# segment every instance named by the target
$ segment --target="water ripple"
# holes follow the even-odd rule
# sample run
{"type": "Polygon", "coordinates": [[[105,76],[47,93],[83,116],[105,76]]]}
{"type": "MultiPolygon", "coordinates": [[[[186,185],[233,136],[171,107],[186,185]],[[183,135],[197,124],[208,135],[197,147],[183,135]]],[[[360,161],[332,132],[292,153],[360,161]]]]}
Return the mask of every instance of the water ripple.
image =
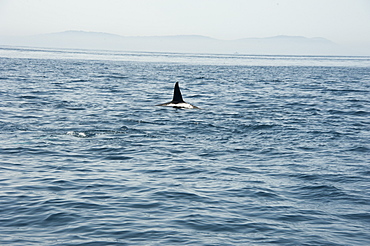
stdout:
{"type": "Polygon", "coordinates": [[[289,245],[367,245],[370,240],[369,146],[369,68],[365,65],[353,67],[353,58],[339,57],[262,57],[270,65],[256,66],[239,65],[237,58],[227,65],[215,62],[215,57],[199,57],[195,55],[167,54],[174,59],[196,59],[192,62],[158,62],[155,54],[131,54],[142,61],[98,60],[95,51],[76,51],[76,57],[92,55],[96,59],[61,59],[57,56],[73,56],[73,51],[34,51],[25,49],[18,52],[52,52],[56,57],[16,58],[0,58],[0,95],[0,143],[0,245],[289,245]],[[203,110],[182,110],[153,106],[171,99],[174,82],[179,80],[185,100],[199,106],[203,110]],[[274,59],[289,62],[283,66],[275,65],[274,59]],[[320,59],[320,66],[313,66],[315,59],[320,59]],[[211,66],[204,59],[213,59],[211,66]],[[298,61],[300,65],[289,66],[298,61]]]}

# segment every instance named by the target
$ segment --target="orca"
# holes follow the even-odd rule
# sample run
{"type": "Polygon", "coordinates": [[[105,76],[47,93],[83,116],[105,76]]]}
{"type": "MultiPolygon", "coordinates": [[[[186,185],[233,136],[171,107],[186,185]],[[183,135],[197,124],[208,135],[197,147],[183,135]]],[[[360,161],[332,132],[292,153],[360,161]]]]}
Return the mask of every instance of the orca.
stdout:
{"type": "Polygon", "coordinates": [[[185,102],[182,97],[182,95],[179,86],[179,82],[176,82],[174,89],[173,98],[171,102],[155,105],[158,106],[166,106],[175,108],[188,109],[199,109],[199,108],[195,106],[185,102]]]}

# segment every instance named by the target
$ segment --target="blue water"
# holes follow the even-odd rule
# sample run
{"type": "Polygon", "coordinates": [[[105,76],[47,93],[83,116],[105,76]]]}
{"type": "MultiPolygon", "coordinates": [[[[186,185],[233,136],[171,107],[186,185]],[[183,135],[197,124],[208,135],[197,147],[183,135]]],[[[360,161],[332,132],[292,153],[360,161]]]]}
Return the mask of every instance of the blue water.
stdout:
{"type": "Polygon", "coordinates": [[[320,57],[215,55],[56,50],[0,47],[0,245],[370,245],[370,57],[320,57]],[[203,109],[184,110],[152,106],[171,100],[175,81],[180,82],[184,100],[203,109]]]}

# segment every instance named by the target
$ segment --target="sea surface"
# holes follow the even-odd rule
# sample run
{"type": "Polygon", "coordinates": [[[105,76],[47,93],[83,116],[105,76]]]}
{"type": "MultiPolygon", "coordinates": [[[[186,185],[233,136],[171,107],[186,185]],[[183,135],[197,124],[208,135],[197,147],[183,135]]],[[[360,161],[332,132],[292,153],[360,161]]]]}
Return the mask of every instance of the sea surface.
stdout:
{"type": "Polygon", "coordinates": [[[361,245],[370,245],[370,57],[220,55],[44,49],[1,46],[0,54],[0,245],[43,245],[47,246],[104,245],[361,245]],[[175,81],[178,81],[185,101],[202,109],[178,109],[154,106],[171,101],[175,81]]]}

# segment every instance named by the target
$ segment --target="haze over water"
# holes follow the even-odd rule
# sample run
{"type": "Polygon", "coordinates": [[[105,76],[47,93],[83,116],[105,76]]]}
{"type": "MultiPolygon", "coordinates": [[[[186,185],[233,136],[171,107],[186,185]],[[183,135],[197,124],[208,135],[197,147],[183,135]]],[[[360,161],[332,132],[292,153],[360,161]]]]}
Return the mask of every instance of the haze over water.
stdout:
{"type": "Polygon", "coordinates": [[[370,178],[370,57],[204,55],[189,54],[10,48],[1,47],[0,52],[0,200],[0,245],[367,245],[370,240],[370,178]],[[181,110],[153,105],[170,101],[175,81],[179,81],[185,101],[198,106],[202,110],[181,110]]]}

